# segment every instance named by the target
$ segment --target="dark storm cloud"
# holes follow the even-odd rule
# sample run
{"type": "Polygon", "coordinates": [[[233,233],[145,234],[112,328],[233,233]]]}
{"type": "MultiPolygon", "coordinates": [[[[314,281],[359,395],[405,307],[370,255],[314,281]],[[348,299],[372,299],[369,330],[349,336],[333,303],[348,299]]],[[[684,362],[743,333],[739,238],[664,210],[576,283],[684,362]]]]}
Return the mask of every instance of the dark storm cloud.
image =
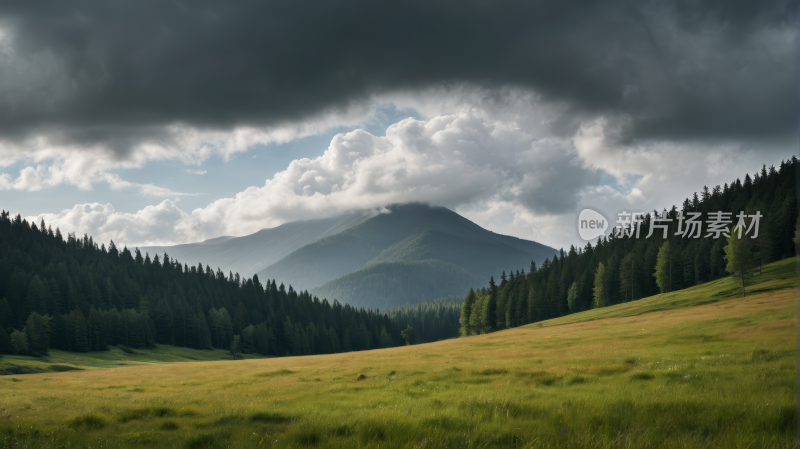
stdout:
{"type": "Polygon", "coordinates": [[[4,2],[0,7],[0,24],[11,31],[13,51],[0,68],[0,122],[1,135],[14,138],[44,130],[58,130],[65,139],[88,143],[126,134],[121,146],[160,125],[181,122],[201,127],[224,128],[237,124],[263,125],[347,107],[374,94],[427,87],[438,83],[465,82],[485,87],[512,85],[532,88],[548,100],[565,101],[575,113],[603,114],[623,118],[622,138],[697,138],[774,136],[794,129],[797,75],[796,54],[797,1],[616,2],[432,1],[377,2],[373,1],[59,1],[4,2]]]}

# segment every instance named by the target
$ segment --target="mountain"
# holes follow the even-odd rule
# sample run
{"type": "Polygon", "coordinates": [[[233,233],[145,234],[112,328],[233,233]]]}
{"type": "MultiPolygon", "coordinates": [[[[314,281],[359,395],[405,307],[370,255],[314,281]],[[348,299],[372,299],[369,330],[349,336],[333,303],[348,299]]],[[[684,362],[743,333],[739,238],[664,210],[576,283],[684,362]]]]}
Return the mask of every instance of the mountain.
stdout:
{"type": "Polygon", "coordinates": [[[277,262],[299,248],[357,225],[374,216],[378,212],[372,211],[357,211],[330,218],[291,222],[269,229],[263,229],[253,234],[241,237],[224,236],[196,243],[168,246],[140,247],[141,252],[148,252],[153,255],[166,253],[172,258],[191,265],[201,262],[214,268],[220,267],[226,274],[230,272],[238,273],[244,277],[250,277],[260,270],[277,262]]]}
{"type": "Polygon", "coordinates": [[[312,290],[312,294],[322,297],[337,299],[358,308],[376,308],[382,310],[392,309],[407,304],[416,304],[451,295],[456,295],[463,298],[472,286],[478,286],[488,282],[489,277],[472,274],[466,270],[453,264],[436,260],[424,260],[420,261],[401,261],[372,263],[312,290]]]}
{"type": "Polygon", "coordinates": [[[414,203],[387,207],[390,212],[380,214],[337,234],[326,237],[298,249],[276,263],[258,272],[260,279],[278,279],[299,289],[311,289],[314,294],[365,307],[384,307],[413,303],[448,295],[463,295],[470,287],[479,285],[493,276],[498,277],[503,270],[527,269],[532,261],[539,263],[555,254],[556,250],[541,244],[491,232],[448,209],[414,203]],[[426,283],[436,278],[436,285],[425,291],[418,282],[426,283]]]}

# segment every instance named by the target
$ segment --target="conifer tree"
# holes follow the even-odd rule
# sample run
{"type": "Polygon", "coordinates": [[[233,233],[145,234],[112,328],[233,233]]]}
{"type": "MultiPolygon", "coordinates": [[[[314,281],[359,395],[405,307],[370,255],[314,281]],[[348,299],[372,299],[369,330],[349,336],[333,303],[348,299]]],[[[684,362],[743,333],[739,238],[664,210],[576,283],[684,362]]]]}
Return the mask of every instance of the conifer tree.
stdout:
{"type": "Polygon", "coordinates": [[[496,316],[497,302],[495,296],[491,292],[491,288],[490,291],[485,297],[486,297],[483,314],[484,316],[484,333],[493,332],[496,328],[496,316]]]}
{"type": "Polygon", "coordinates": [[[14,352],[14,347],[8,334],[1,324],[0,327],[0,353],[11,354],[14,352]]]}
{"type": "Polygon", "coordinates": [[[237,352],[239,352],[240,348],[240,335],[234,335],[234,336],[231,342],[230,348],[230,352],[233,356],[233,360],[236,360],[237,352]]]}
{"type": "Polygon", "coordinates": [[[608,305],[605,281],[606,274],[606,270],[605,265],[601,262],[598,266],[595,273],[594,290],[594,307],[597,308],[604,307],[608,305]]]}
{"type": "Polygon", "coordinates": [[[255,352],[255,345],[254,332],[255,328],[251,325],[249,325],[242,330],[241,337],[242,349],[242,353],[249,354],[255,352]]]}
{"type": "Polygon", "coordinates": [[[462,335],[466,336],[473,335],[473,330],[470,321],[473,309],[473,306],[476,300],[476,295],[473,288],[468,293],[461,308],[461,314],[459,322],[461,326],[460,331],[462,335]]]}
{"type": "Polygon", "coordinates": [[[75,352],[89,352],[88,337],[88,330],[86,320],[80,309],[76,309],[71,313],[74,324],[73,328],[74,334],[74,340],[73,347],[75,352]]]}
{"type": "Polygon", "coordinates": [[[104,320],[102,314],[93,307],[90,310],[89,317],[87,321],[87,337],[89,349],[91,351],[104,351],[108,349],[105,339],[105,333],[103,327],[104,320]]]}
{"type": "Polygon", "coordinates": [[[380,337],[381,343],[381,347],[384,348],[389,348],[394,346],[391,336],[386,332],[386,327],[382,326],[380,337]]]}
{"type": "Polygon", "coordinates": [[[2,298],[0,301],[0,325],[8,329],[12,327],[14,323],[14,318],[12,310],[6,298],[2,298]]]}
{"type": "Polygon", "coordinates": [[[578,299],[578,287],[577,282],[573,282],[568,290],[567,299],[569,310],[571,312],[576,312],[578,307],[577,301],[578,299]]]}
{"type": "Polygon", "coordinates": [[[669,241],[665,241],[661,246],[658,255],[656,270],[654,274],[657,284],[661,290],[661,293],[665,293],[671,291],[671,269],[672,259],[669,241]]]}
{"type": "Polygon", "coordinates": [[[730,274],[741,282],[742,294],[746,297],[746,280],[752,276],[752,255],[750,245],[750,237],[739,238],[736,232],[732,232],[730,236],[727,240],[727,244],[724,249],[725,253],[725,259],[727,262],[726,269],[730,274]]]}
{"type": "Polygon", "coordinates": [[[28,355],[28,345],[26,333],[14,330],[9,337],[11,344],[13,348],[14,354],[23,355],[28,355]]]}
{"type": "Polygon", "coordinates": [[[345,329],[345,333],[343,338],[342,341],[342,352],[350,352],[353,350],[350,335],[349,329],[345,329]]]}
{"type": "Polygon", "coordinates": [[[402,338],[405,340],[407,345],[412,345],[417,343],[418,339],[418,335],[414,328],[409,325],[401,333],[402,338]]]}
{"type": "Polygon", "coordinates": [[[331,351],[335,353],[343,352],[347,352],[343,347],[343,345],[339,338],[338,333],[334,327],[329,330],[329,335],[331,351]]]}

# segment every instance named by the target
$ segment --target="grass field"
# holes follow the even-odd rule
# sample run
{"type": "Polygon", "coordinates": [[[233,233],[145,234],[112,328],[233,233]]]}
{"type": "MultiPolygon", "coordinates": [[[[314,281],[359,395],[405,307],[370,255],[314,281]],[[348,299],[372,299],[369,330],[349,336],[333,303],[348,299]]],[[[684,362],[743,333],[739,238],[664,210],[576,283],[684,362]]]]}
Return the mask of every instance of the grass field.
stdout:
{"type": "MultiPolygon", "coordinates": [[[[109,351],[82,353],[67,352],[58,350],[50,350],[48,356],[39,358],[28,356],[21,356],[7,355],[0,358],[0,375],[30,374],[50,372],[59,372],[76,370],[115,368],[124,366],[145,365],[198,361],[208,361],[233,360],[233,356],[227,351],[217,349],[213,350],[197,350],[179,347],[159,345],[154,349],[134,349],[110,346],[109,351]]],[[[241,357],[248,359],[264,359],[260,356],[251,354],[245,355],[237,354],[237,360],[241,357]]]]}
{"type": "MultiPolygon", "coordinates": [[[[593,448],[795,448],[796,418],[795,390],[797,343],[795,260],[772,264],[752,282],[753,293],[741,299],[733,279],[724,279],[687,290],[569,316],[507,331],[416,346],[345,354],[283,358],[156,364],[0,377],[0,447],[174,447],[178,448],[351,447],[442,448],[446,447],[593,448]]],[[[74,356],[54,353],[53,358],[74,356]]]]}

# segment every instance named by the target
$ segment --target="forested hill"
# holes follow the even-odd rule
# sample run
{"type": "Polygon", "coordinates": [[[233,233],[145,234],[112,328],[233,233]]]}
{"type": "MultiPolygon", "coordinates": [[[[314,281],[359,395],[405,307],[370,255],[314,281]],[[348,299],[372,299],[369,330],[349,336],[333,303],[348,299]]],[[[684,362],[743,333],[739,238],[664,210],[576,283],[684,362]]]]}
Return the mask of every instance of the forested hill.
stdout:
{"type": "Polygon", "coordinates": [[[119,251],[111,241],[108,248],[86,236],[80,239],[70,234],[65,240],[58,229],[54,231],[43,222],[38,226],[2,211],[0,215],[0,351],[42,355],[51,347],[71,351],[105,350],[109,344],[143,348],[158,343],[197,348],[230,348],[235,335],[240,335],[240,351],[272,355],[328,353],[392,346],[401,342],[400,333],[387,315],[319,299],[306,292],[298,292],[272,280],[262,285],[258,277],[245,279],[200,265],[190,267],[164,255],[161,259],[125,249],[119,251]]]}
{"type": "Polygon", "coordinates": [[[794,238],[798,215],[796,173],[799,168],[797,158],[781,163],[779,169],[762,167],[760,172],[712,189],[704,186],[701,192],[684,201],[681,207],[682,214],[701,212],[702,230],[700,239],[676,234],[678,223],[678,208],[674,206],[668,212],[669,223],[668,238],[663,239],[663,231],[657,230],[649,239],[645,238],[650,228],[649,217],[643,222],[640,238],[615,234],[610,238],[602,238],[594,247],[588,242],[584,248],[572,247],[540,265],[533,264],[527,274],[524,270],[504,274],[498,286],[492,283],[486,288],[468,295],[463,306],[460,320],[463,334],[475,334],[515,327],[575,312],[634,300],[668,291],[673,291],[727,276],[724,250],[726,238],[707,237],[709,212],[732,212],[729,229],[737,223],[736,215],[743,211],[748,215],[761,214],[758,237],[751,242],[753,271],[761,265],[796,255],[794,238]],[[655,276],[658,263],[660,276],[655,276]]]}
{"type": "Polygon", "coordinates": [[[276,278],[311,291],[321,297],[336,298],[351,305],[378,308],[393,308],[407,303],[422,302],[449,295],[465,296],[470,288],[484,283],[507,267],[524,268],[533,260],[541,262],[557,253],[556,249],[534,242],[497,234],[483,228],[449,209],[416,203],[387,205],[388,213],[382,213],[344,231],[303,247],[257,274],[262,277],[276,278]]]}

